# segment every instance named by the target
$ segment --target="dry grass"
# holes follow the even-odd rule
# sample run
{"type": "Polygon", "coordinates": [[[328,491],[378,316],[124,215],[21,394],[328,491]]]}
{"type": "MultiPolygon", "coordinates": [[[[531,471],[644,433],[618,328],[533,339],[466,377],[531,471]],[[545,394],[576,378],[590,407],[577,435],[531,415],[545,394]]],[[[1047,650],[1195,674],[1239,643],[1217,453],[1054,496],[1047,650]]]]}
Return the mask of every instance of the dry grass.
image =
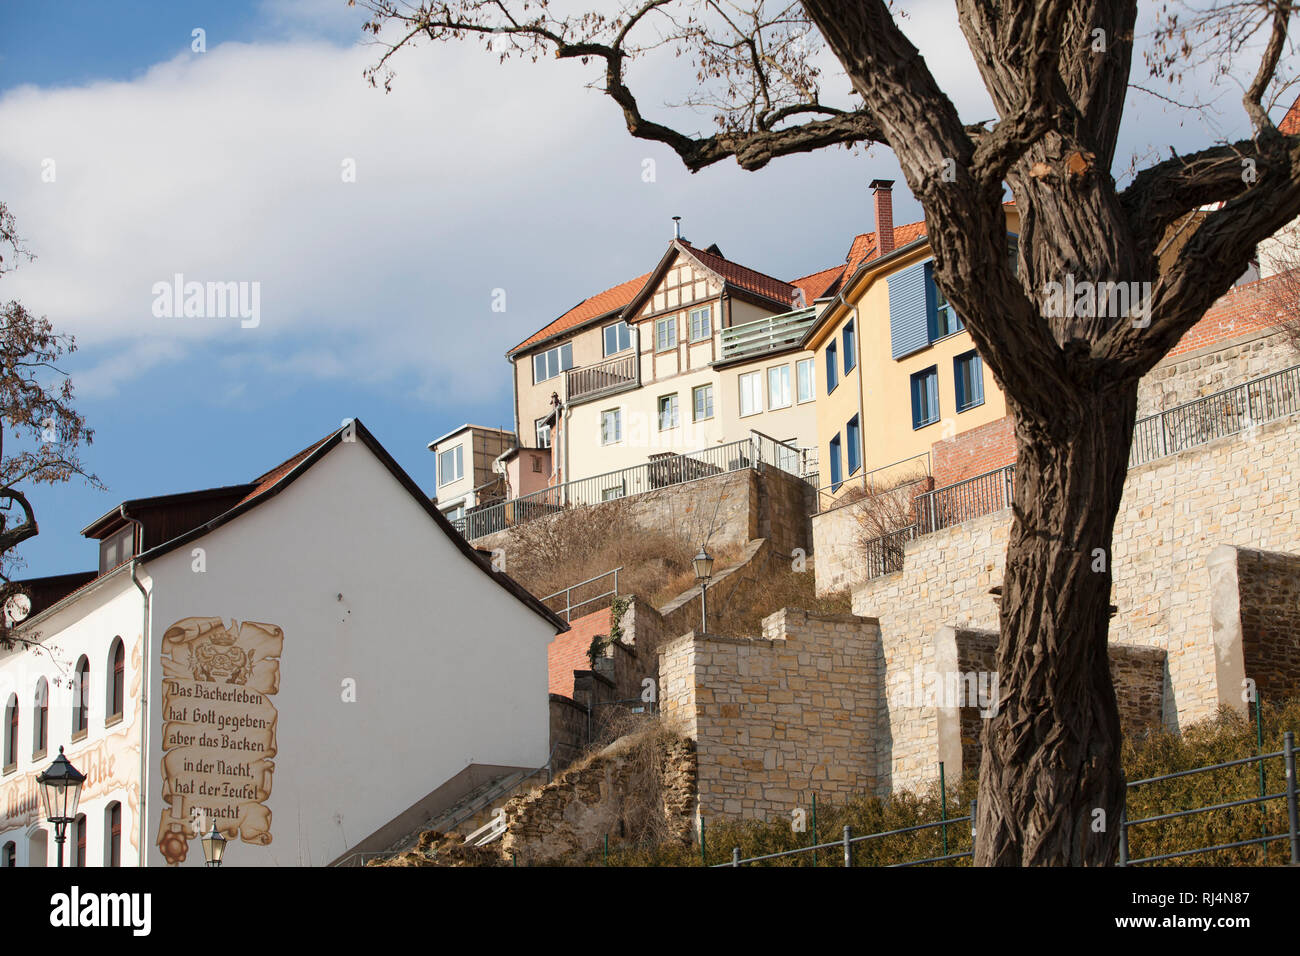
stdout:
{"type": "Polygon", "coordinates": [[[851,614],[850,596],[846,590],[823,596],[816,595],[815,578],[809,563],[803,571],[796,570],[793,561],[781,555],[770,554],[767,558],[742,571],[743,582],[723,600],[709,604],[709,631],[714,634],[737,637],[760,636],[762,619],[785,607],[802,608],[813,614],[851,614]]]}

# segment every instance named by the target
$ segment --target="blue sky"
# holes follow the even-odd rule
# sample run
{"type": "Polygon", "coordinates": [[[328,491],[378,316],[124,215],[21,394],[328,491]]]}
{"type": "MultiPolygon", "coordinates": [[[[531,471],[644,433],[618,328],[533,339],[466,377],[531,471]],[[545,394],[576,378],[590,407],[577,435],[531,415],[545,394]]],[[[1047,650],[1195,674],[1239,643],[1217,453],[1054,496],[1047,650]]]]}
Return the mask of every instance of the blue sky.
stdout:
{"type": "MultiPolygon", "coordinates": [[[[728,164],[691,176],[667,150],[628,138],[614,104],[584,85],[594,74],[576,63],[507,64],[471,46],[420,48],[399,57],[393,94],[370,89],[360,74],[376,50],[359,45],[361,16],[340,0],[191,3],[66,1],[59,4],[0,4],[0,190],[36,260],[4,278],[0,292],[76,335],[82,348],[65,363],[96,437],[84,458],[108,490],[71,485],[31,492],[42,533],[20,549],[27,577],[92,568],[97,551],[78,530],[125,499],[241,482],[267,470],[353,416],[360,417],[423,488],[431,492],[434,463],[425,443],[463,422],[513,426],[508,348],[588,295],[648,270],[661,255],[676,214],[688,239],[718,243],[729,257],[787,280],[842,261],[853,234],[873,228],[867,182],[896,178],[895,221],[921,218],[885,148],[788,158],[754,174],[728,164]],[[262,314],[255,329],[227,319],[160,318],[152,312],[153,284],[181,273],[189,280],[259,282],[262,314]],[[206,52],[191,50],[194,29],[205,30],[206,52]],[[507,293],[504,314],[490,308],[497,288],[507,293]],[[357,170],[354,183],[340,175],[348,162],[357,170]]],[[[991,117],[947,3],[915,2],[908,28],[968,120],[991,117]]],[[[1126,117],[1131,151],[1204,144],[1222,130],[1147,100],[1126,117]]],[[[649,102],[671,100],[680,73],[670,64],[645,68],[649,102]]]]}

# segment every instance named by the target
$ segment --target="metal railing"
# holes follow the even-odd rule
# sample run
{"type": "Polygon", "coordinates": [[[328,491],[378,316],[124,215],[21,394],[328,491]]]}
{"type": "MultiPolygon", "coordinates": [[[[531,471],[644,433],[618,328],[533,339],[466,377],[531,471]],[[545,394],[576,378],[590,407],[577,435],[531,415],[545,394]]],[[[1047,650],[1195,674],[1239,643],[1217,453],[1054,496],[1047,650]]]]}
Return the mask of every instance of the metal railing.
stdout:
{"type": "Polygon", "coordinates": [[[746,469],[769,465],[798,477],[807,460],[805,450],[752,431],[751,437],[687,453],[666,452],[655,456],[647,463],[557,485],[523,496],[499,502],[467,512],[458,528],[466,538],[471,540],[577,506],[591,505],[746,469]]]}
{"type": "Polygon", "coordinates": [[[1284,791],[1280,793],[1265,794],[1252,798],[1224,802],[1191,809],[1159,814],[1130,821],[1125,810],[1120,827],[1120,866],[1129,866],[1175,859],[1198,854],[1218,852],[1255,845],[1264,845],[1277,840],[1289,840],[1290,864],[1300,866],[1300,784],[1297,780],[1294,731],[1285,731],[1282,750],[1175,773],[1129,782],[1126,790],[1136,787],[1258,762],[1261,768],[1261,792],[1264,788],[1262,772],[1264,761],[1279,757],[1283,760],[1285,775],[1284,791]],[[1287,802],[1288,831],[1260,837],[1182,850],[1133,859],[1129,857],[1129,832],[1133,827],[1243,806],[1260,805],[1280,798],[1287,802]]]}
{"type": "Polygon", "coordinates": [[[812,473],[816,473],[817,461],[816,450],[804,448],[773,438],[756,430],[751,430],[751,438],[755,444],[755,457],[760,463],[771,464],[780,470],[801,478],[808,476],[810,464],[812,473]]]}
{"type": "Polygon", "coordinates": [[[640,385],[640,355],[635,352],[628,355],[612,358],[596,364],[567,370],[565,374],[565,384],[566,396],[570,402],[578,402],[640,385]]]}
{"type": "Polygon", "coordinates": [[[1131,467],[1236,433],[1257,425],[1300,411],[1300,366],[1294,366],[1182,404],[1136,421],[1129,461],[1131,467]]]}
{"type": "Polygon", "coordinates": [[[544,597],[540,599],[544,604],[561,595],[565,596],[565,606],[563,611],[552,608],[557,614],[562,614],[566,622],[571,622],[571,611],[607,597],[616,597],[618,592],[618,573],[624,569],[620,566],[544,597]],[[611,589],[577,603],[572,603],[573,591],[610,576],[613,578],[611,589]]]}
{"type": "Polygon", "coordinates": [[[822,486],[817,489],[817,515],[857,499],[846,499],[845,494],[860,488],[868,497],[909,484],[917,483],[931,477],[930,455],[928,451],[844,479],[837,485],[822,486]]]}
{"type": "Polygon", "coordinates": [[[1010,507],[1014,490],[1014,466],[1005,466],[994,471],[980,475],[918,495],[915,500],[918,526],[921,534],[927,534],[1010,507]]]}
{"type": "Polygon", "coordinates": [[[721,361],[772,351],[797,345],[815,318],[815,306],[737,325],[721,330],[721,361]]]}
{"type": "Polygon", "coordinates": [[[866,569],[868,579],[903,570],[905,543],[915,539],[919,533],[917,525],[913,524],[868,541],[864,544],[866,569]]]}
{"type": "MultiPolygon", "coordinates": [[[[1131,468],[1300,411],[1300,366],[1294,366],[1203,397],[1136,421],[1129,461],[1131,468]]],[[[917,537],[1011,507],[1014,491],[1014,464],[916,496],[917,537]]],[[[873,551],[883,553],[890,544],[878,537],[863,544],[868,553],[868,577],[872,567],[886,568],[880,574],[901,570],[901,556],[895,563],[892,551],[888,560],[870,561],[873,551]]]]}
{"type": "Polygon", "coordinates": [[[888,865],[892,867],[905,867],[973,858],[975,833],[976,801],[971,800],[969,815],[959,817],[950,817],[934,822],[854,837],[851,826],[844,826],[839,840],[802,847],[792,850],[741,859],[740,847],[733,848],[732,861],[720,864],[713,864],[711,868],[733,867],[833,849],[840,849],[844,868],[853,866],[853,845],[875,840],[943,828],[945,848],[947,844],[947,828],[955,824],[970,823],[971,849],[957,853],[946,853],[939,856],[922,858],[888,865]]]}

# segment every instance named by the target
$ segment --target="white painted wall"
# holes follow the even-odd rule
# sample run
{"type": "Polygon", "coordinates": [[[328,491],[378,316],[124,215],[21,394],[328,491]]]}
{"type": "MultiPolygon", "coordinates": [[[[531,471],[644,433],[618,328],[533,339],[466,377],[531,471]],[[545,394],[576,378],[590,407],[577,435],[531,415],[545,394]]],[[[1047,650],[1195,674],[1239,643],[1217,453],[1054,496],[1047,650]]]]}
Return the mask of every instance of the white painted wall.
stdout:
{"type": "MultiPolygon", "coordinates": [[[[107,811],[115,801],[122,806],[121,864],[130,867],[138,864],[139,819],[136,812],[140,762],[139,733],[142,723],[140,718],[142,597],[130,581],[128,566],[99,581],[67,608],[32,621],[24,633],[37,634],[52,653],[29,650],[0,651],[0,709],[16,692],[20,717],[17,769],[0,778],[0,847],[12,839],[17,844],[17,865],[56,865],[57,846],[52,826],[44,822],[42,809],[12,812],[14,798],[35,793],[35,776],[47,769],[63,746],[71,764],[89,777],[79,809],[87,818],[87,866],[101,866],[107,863],[107,811]],[[120,635],[126,648],[123,716],[110,725],[106,719],[111,645],[120,635]],[[85,655],[90,664],[88,729],[84,739],[72,741],[74,694],[71,681],[80,656],[85,655]],[[41,677],[49,683],[47,748],[44,756],[33,760],[35,693],[41,677]],[[33,859],[44,843],[45,860],[33,859]]],[[[64,849],[65,865],[70,865],[77,838],[70,827],[64,849]]],[[[93,554],[93,542],[85,545],[93,554]]]]}
{"type": "MultiPolygon", "coordinates": [[[[277,746],[270,798],[272,842],[263,848],[232,840],[226,865],[321,865],[335,858],[471,763],[538,767],[547,760],[549,742],[546,650],[554,629],[471,563],[360,441],[340,444],[278,495],[194,542],[149,563],[155,583],[150,644],[156,655],[165,629],[181,619],[198,616],[275,624],[285,631],[278,693],[270,699],[278,711],[277,746]],[[357,702],[343,703],[342,682],[356,680],[357,702]],[[204,548],[205,572],[192,571],[194,546],[204,548]]],[[[151,711],[148,770],[149,863],[164,862],[154,843],[161,818],[161,714],[151,711]]],[[[155,702],[162,700],[160,668],[153,669],[150,691],[155,702]]],[[[185,865],[201,865],[201,847],[191,840],[185,865]]]]}

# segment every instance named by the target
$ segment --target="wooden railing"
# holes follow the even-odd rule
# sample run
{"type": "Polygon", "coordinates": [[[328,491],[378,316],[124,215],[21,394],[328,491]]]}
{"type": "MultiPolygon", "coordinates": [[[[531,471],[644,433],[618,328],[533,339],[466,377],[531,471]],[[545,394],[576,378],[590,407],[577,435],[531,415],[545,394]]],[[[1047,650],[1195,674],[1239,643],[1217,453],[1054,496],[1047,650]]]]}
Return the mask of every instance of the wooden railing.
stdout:
{"type": "Polygon", "coordinates": [[[722,362],[746,355],[759,354],[797,345],[815,318],[815,309],[811,307],[780,315],[771,316],[721,330],[722,362]]]}
{"type": "Polygon", "coordinates": [[[577,402],[625,388],[633,387],[639,384],[639,355],[634,351],[626,355],[613,358],[597,364],[566,370],[566,394],[569,402],[577,402]]]}

